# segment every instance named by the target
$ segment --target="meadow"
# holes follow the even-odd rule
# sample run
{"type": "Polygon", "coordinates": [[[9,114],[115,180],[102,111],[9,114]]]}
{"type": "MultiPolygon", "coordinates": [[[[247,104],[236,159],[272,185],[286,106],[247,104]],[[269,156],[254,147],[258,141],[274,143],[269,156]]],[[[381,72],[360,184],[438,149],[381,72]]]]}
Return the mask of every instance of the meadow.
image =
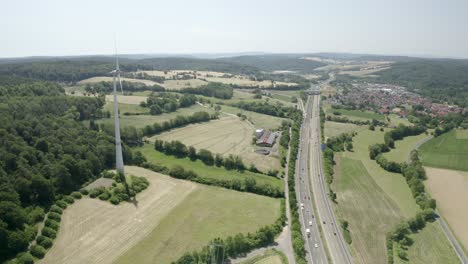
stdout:
{"type": "Polygon", "coordinates": [[[188,146],[192,146],[198,149],[206,149],[225,156],[229,154],[239,155],[247,166],[254,164],[259,169],[266,172],[270,169],[281,169],[279,158],[272,154],[268,155],[259,154],[255,152],[255,147],[252,143],[252,139],[254,135],[254,128],[246,121],[242,121],[238,116],[225,116],[217,120],[213,120],[209,122],[189,125],[181,128],[171,130],[149,138],[148,140],[153,141],[157,138],[166,141],[178,140],[188,146]]]}
{"type": "Polygon", "coordinates": [[[236,170],[226,170],[222,167],[211,166],[207,166],[201,160],[192,161],[188,158],[178,158],[164,154],[155,150],[152,144],[146,144],[142,147],[133,148],[134,150],[139,151],[147,158],[148,162],[155,164],[163,165],[170,168],[175,165],[179,165],[185,168],[193,171],[203,178],[225,180],[237,179],[242,181],[247,178],[254,178],[258,184],[263,184],[263,183],[278,187],[281,191],[285,189],[280,179],[262,174],[255,173],[248,171],[240,172],[236,170]]]}
{"type": "Polygon", "coordinates": [[[361,126],[350,123],[343,123],[337,122],[327,121],[325,122],[324,133],[325,137],[334,137],[344,133],[347,133],[356,131],[360,131],[368,128],[366,127],[368,126],[361,126]]]}
{"type": "MultiPolygon", "coordinates": [[[[122,127],[129,126],[133,126],[137,128],[142,128],[147,125],[151,125],[155,123],[161,123],[169,120],[174,118],[179,115],[187,116],[199,111],[203,111],[207,112],[211,114],[215,112],[214,110],[207,108],[201,106],[196,104],[186,108],[179,108],[174,112],[157,115],[143,114],[145,115],[125,115],[122,113],[129,112],[144,112],[149,111],[137,105],[119,104],[120,114],[120,123],[122,127]]],[[[113,124],[113,113],[112,104],[106,103],[103,109],[110,110],[111,114],[111,118],[107,118],[97,119],[96,122],[98,124],[104,123],[105,124],[113,124]]]]}
{"type": "Polygon", "coordinates": [[[457,170],[468,171],[468,140],[467,136],[468,132],[467,130],[453,130],[434,138],[422,145],[419,149],[421,160],[425,166],[457,170]]]}
{"type": "Polygon", "coordinates": [[[383,153],[383,156],[387,158],[389,160],[401,163],[406,162],[408,158],[411,151],[413,150],[417,143],[429,136],[424,133],[416,136],[410,136],[406,137],[402,140],[399,140],[395,141],[395,148],[390,151],[391,152],[383,153]]]}
{"type": "MultiPolygon", "coordinates": [[[[373,160],[369,159],[368,146],[377,143],[383,143],[384,132],[378,131],[371,131],[367,129],[359,132],[353,139],[354,151],[337,154],[337,164],[335,168],[336,175],[332,187],[336,191],[338,198],[337,210],[340,218],[348,221],[353,242],[351,246],[356,263],[387,263],[385,240],[386,233],[394,228],[396,224],[405,219],[412,217],[420,210],[416,203],[404,178],[401,174],[391,173],[384,170],[373,160]]],[[[436,259],[438,254],[450,259],[456,254],[452,251],[429,251],[423,254],[416,250],[411,257],[415,262],[429,258],[436,259]]],[[[438,249],[449,246],[447,239],[428,240],[415,236],[415,243],[422,247],[438,249]]]]}
{"type": "Polygon", "coordinates": [[[286,121],[288,119],[268,115],[254,112],[245,110],[235,107],[228,106],[226,105],[222,105],[221,108],[221,112],[223,112],[236,115],[240,113],[246,116],[249,121],[253,124],[255,128],[273,129],[274,130],[280,127],[282,121],[286,121]]]}
{"type": "Polygon", "coordinates": [[[370,111],[352,110],[342,109],[332,109],[330,105],[326,105],[325,107],[324,105],[324,109],[328,116],[329,115],[333,115],[333,112],[337,112],[341,114],[340,116],[346,117],[350,119],[351,120],[368,120],[375,119],[379,121],[385,121],[385,116],[380,114],[375,113],[370,111]]]}
{"type": "Polygon", "coordinates": [[[126,167],[127,172],[134,175],[146,177],[150,182],[149,188],[137,196],[137,203],[125,203],[115,206],[107,202],[96,199],[83,198],[67,208],[62,217],[61,227],[56,242],[44,259],[39,262],[48,264],[67,263],[170,263],[186,252],[198,249],[214,238],[255,231],[261,227],[273,223],[279,215],[280,200],[257,195],[202,185],[176,179],[137,167],[126,167]]]}

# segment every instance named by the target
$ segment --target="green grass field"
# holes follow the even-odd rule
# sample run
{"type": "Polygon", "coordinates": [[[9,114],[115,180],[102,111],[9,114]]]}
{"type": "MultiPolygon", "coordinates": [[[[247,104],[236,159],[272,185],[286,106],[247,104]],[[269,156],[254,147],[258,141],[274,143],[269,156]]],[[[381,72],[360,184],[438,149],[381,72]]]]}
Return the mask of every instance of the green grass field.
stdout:
{"type": "Polygon", "coordinates": [[[184,253],[200,249],[211,240],[217,237],[225,237],[239,233],[254,232],[263,226],[271,224],[280,216],[280,200],[248,193],[244,193],[213,187],[200,185],[197,189],[190,194],[176,207],[141,241],[127,251],[114,262],[116,264],[145,263],[160,263],[165,264],[174,261],[184,253]]]}
{"type": "Polygon", "coordinates": [[[453,130],[431,140],[427,142],[420,147],[420,157],[424,165],[431,167],[445,168],[457,170],[468,171],[468,141],[465,137],[468,132],[464,131],[453,130]]]}
{"type": "Polygon", "coordinates": [[[366,120],[375,119],[381,121],[385,121],[385,116],[383,115],[368,111],[353,110],[339,109],[332,109],[328,104],[325,108],[326,113],[333,116],[333,112],[337,112],[341,113],[341,116],[346,117],[347,117],[351,120],[366,120]]]}
{"type": "Polygon", "coordinates": [[[281,190],[285,190],[281,180],[277,178],[247,171],[241,172],[234,170],[226,170],[222,167],[208,166],[199,160],[192,161],[188,158],[179,159],[173,156],[169,156],[155,150],[152,144],[146,144],[142,147],[138,147],[133,150],[140,150],[150,163],[158,164],[166,166],[170,168],[175,165],[180,165],[187,169],[193,170],[195,172],[201,177],[213,179],[228,179],[226,180],[237,179],[242,180],[248,177],[253,177],[259,184],[266,183],[279,187],[281,190]]]}
{"type": "Polygon", "coordinates": [[[284,253],[275,249],[270,249],[272,250],[267,250],[261,254],[258,255],[247,260],[241,262],[240,264],[288,264],[288,262],[287,258],[284,254],[284,253]]]}
{"type": "Polygon", "coordinates": [[[411,151],[417,143],[427,137],[429,136],[423,133],[419,135],[406,137],[402,140],[395,141],[395,149],[391,149],[391,151],[383,154],[386,158],[392,161],[399,162],[405,162],[411,151]]]}
{"type": "Polygon", "coordinates": [[[459,264],[460,262],[457,256],[453,250],[449,243],[428,243],[425,241],[446,241],[447,239],[445,235],[437,223],[433,222],[428,224],[425,228],[418,233],[409,236],[414,240],[414,244],[409,248],[408,253],[409,261],[397,261],[394,263],[404,263],[419,264],[434,263],[455,264],[459,264]]]}
{"type": "Polygon", "coordinates": [[[288,102],[281,100],[264,96],[262,96],[262,99],[255,99],[253,98],[254,94],[242,91],[236,90],[234,90],[233,97],[230,99],[225,100],[211,97],[201,96],[197,96],[209,100],[214,103],[216,102],[220,102],[224,104],[229,104],[236,103],[241,101],[246,102],[263,102],[267,101],[271,104],[275,104],[280,103],[284,105],[284,106],[288,106],[295,107],[295,104],[291,103],[290,100],[288,102]]]}
{"type": "MultiPolygon", "coordinates": [[[[147,111],[146,109],[136,105],[123,104],[119,104],[121,115],[120,122],[122,126],[134,126],[137,128],[142,128],[147,125],[151,125],[157,122],[160,123],[174,118],[178,115],[190,115],[198,111],[205,111],[209,113],[214,113],[214,110],[200,106],[201,105],[194,105],[190,107],[177,109],[177,111],[169,113],[165,113],[160,115],[136,115],[128,116],[122,114],[126,111],[130,112],[143,111],[147,111]]],[[[96,120],[97,124],[104,123],[113,124],[114,121],[112,117],[110,118],[105,118],[96,120]]],[[[109,107],[106,103],[105,110],[109,107]]],[[[113,115],[112,110],[111,111],[111,115],[113,115]]]]}
{"type": "MultiPolygon", "coordinates": [[[[404,178],[401,174],[391,173],[382,169],[374,160],[370,160],[368,153],[368,146],[377,143],[383,143],[384,132],[378,131],[363,130],[353,139],[354,151],[338,154],[338,163],[335,169],[336,174],[334,183],[332,185],[338,196],[337,210],[339,217],[348,221],[353,242],[351,247],[356,263],[386,263],[385,234],[393,228],[400,221],[414,216],[419,209],[404,178]]],[[[421,247],[438,249],[449,246],[447,239],[427,240],[422,237],[415,236],[415,245],[420,243],[421,247]]],[[[448,257],[455,252],[438,251],[428,252],[423,255],[416,250],[412,257],[417,262],[438,255],[448,257]]]]}
{"type": "Polygon", "coordinates": [[[360,126],[350,123],[343,123],[328,121],[326,121],[325,124],[324,133],[325,137],[334,137],[344,133],[347,133],[355,131],[361,131],[369,128],[366,126],[360,126]]]}
{"type": "Polygon", "coordinates": [[[225,105],[221,105],[221,111],[224,112],[237,115],[239,113],[246,115],[248,120],[256,127],[254,128],[276,129],[281,126],[282,121],[287,119],[263,114],[250,111],[248,111],[238,108],[225,105]]]}

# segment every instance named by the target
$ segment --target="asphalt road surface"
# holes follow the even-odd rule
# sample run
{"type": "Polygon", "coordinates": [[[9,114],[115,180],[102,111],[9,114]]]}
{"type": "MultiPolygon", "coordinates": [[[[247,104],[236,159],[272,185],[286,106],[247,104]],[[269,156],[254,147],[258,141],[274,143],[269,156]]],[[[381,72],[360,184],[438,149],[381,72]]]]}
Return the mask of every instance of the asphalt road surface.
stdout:
{"type": "Polygon", "coordinates": [[[321,264],[328,263],[326,252],[320,236],[319,227],[317,223],[313,205],[313,202],[309,178],[309,161],[310,125],[312,109],[312,106],[309,99],[305,107],[304,119],[300,133],[300,141],[296,169],[295,179],[296,185],[296,194],[298,202],[300,220],[305,241],[305,248],[307,252],[307,259],[308,263],[321,264]],[[307,228],[309,231],[308,235],[306,232],[307,228]]]}
{"type": "Polygon", "coordinates": [[[322,162],[321,144],[320,140],[321,136],[320,125],[320,95],[309,96],[308,107],[306,113],[306,120],[304,123],[309,126],[309,137],[308,141],[310,154],[308,159],[309,165],[309,177],[312,188],[313,198],[318,213],[316,217],[321,226],[332,262],[338,264],[354,263],[347,245],[343,237],[341,228],[334,213],[332,202],[328,194],[328,188],[323,171],[322,162]]]}

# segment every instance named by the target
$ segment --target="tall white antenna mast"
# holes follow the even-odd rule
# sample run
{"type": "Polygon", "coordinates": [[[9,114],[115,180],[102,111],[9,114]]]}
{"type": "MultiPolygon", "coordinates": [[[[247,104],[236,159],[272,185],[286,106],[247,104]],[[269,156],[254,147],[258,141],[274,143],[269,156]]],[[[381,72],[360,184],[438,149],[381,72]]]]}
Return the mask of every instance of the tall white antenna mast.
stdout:
{"type": "Polygon", "coordinates": [[[124,167],[122,149],[120,133],[120,124],[118,107],[117,86],[117,80],[119,83],[121,88],[122,94],[123,92],[122,83],[121,83],[119,66],[117,53],[116,42],[115,43],[115,52],[116,64],[116,68],[113,72],[113,86],[114,108],[114,113],[115,133],[116,155],[116,169],[119,174],[124,175],[124,167]]]}

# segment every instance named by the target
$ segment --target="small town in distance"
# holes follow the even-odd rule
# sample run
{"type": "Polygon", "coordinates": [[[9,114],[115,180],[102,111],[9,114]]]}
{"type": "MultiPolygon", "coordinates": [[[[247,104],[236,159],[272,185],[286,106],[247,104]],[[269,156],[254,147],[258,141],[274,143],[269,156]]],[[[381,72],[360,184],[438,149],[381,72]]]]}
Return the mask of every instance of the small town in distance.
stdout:
{"type": "Polygon", "coordinates": [[[465,3],[449,0],[443,4],[430,0],[422,5],[397,1],[392,3],[357,0],[352,3],[295,1],[288,3],[262,1],[229,3],[206,1],[179,3],[141,0],[65,3],[48,0],[38,3],[5,3],[6,15],[1,17],[5,41],[0,43],[0,264],[12,264],[386,264],[468,264],[468,33],[461,25],[468,23],[465,3]]]}

